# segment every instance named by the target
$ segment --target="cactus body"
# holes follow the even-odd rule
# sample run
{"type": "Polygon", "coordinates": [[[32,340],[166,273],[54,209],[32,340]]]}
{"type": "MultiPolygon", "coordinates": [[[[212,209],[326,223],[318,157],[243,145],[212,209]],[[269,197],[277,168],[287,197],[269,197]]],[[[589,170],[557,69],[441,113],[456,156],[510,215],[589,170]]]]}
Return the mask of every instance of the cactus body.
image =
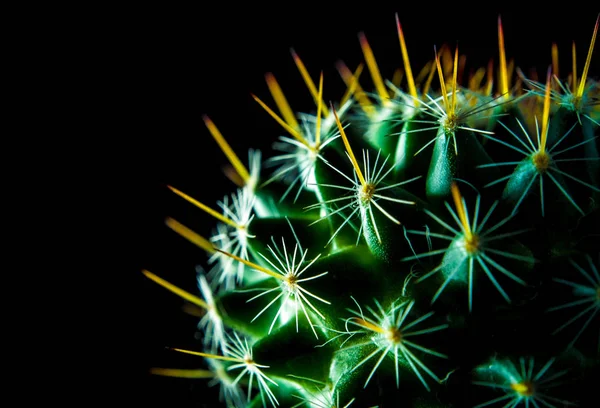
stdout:
{"type": "MultiPolygon", "coordinates": [[[[169,218],[167,226],[207,254],[205,267],[198,271],[199,294],[186,293],[147,270],[146,276],[202,309],[201,331],[204,340],[193,349],[171,351],[190,354],[198,360],[197,380],[220,383],[222,406],[340,407],[411,406],[415,407],[520,406],[595,406],[583,397],[600,365],[600,240],[589,226],[599,224],[599,83],[589,75],[590,57],[582,74],[574,71],[568,79],[554,77],[550,69],[542,83],[520,76],[523,86],[511,88],[501,37],[499,84],[482,83],[483,73],[476,74],[463,84],[457,82],[459,52],[439,49],[420,83],[412,77],[401,27],[397,20],[408,90],[382,80],[365,36],[359,37],[375,93],[366,95],[356,74],[344,73],[349,96],[328,105],[323,99],[324,76],[312,80],[294,52],[294,57],[316,103],[312,114],[292,113],[273,76],[267,79],[275,105],[256,95],[257,103],[283,127],[272,156],[263,160],[264,152],[250,151],[248,171],[208,117],[204,122],[229,159],[242,185],[216,205],[206,197],[191,197],[172,187],[181,198],[217,219],[214,231],[200,231],[169,218]]],[[[160,368],[154,374],[193,377],[193,373],[160,368]]],[[[588,55],[592,55],[598,24],[597,20],[588,55]]]]}

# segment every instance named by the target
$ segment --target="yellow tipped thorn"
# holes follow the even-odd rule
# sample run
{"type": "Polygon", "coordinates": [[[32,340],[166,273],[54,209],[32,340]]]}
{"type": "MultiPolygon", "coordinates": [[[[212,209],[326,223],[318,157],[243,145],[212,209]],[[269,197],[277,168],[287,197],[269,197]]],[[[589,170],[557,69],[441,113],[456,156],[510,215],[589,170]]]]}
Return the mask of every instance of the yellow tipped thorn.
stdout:
{"type": "MultiPolygon", "coordinates": [[[[437,51],[435,52],[436,60],[436,64],[440,82],[441,92],[443,97],[444,105],[447,111],[450,107],[447,95],[446,86],[443,72],[439,57],[437,51]]],[[[434,49],[435,51],[435,46],[434,49]]]]}
{"type": "Polygon", "coordinates": [[[472,231],[469,223],[466,216],[466,212],[464,206],[464,202],[461,195],[457,184],[453,181],[451,188],[452,194],[454,201],[455,206],[457,210],[460,222],[463,227],[465,233],[465,237],[468,242],[472,241],[473,237],[472,231]]]}
{"type": "Polygon", "coordinates": [[[187,314],[194,317],[201,318],[206,315],[206,310],[205,310],[194,305],[189,303],[185,303],[182,307],[182,311],[187,314]]]}
{"type": "Polygon", "coordinates": [[[337,61],[336,65],[341,76],[345,83],[347,88],[340,102],[340,106],[343,106],[355,93],[358,85],[359,87],[358,80],[364,67],[364,64],[360,63],[353,75],[342,61],[337,61]]]}
{"type": "Polygon", "coordinates": [[[540,140],[540,152],[545,154],[545,149],[546,145],[548,130],[548,122],[549,120],[551,87],[551,67],[548,68],[546,86],[544,101],[542,123],[542,132],[540,140]]]}
{"type": "Polygon", "coordinates": [[[487,72],[487,80],[486,84],[485,93],[487,95],[491,95],[493,87],[494,81],[494,76],[493,72],[494,68],[493,59],[490,59],[488,63],[487,72]]]}
{"type": "Polygon", "coordinates": [[[305,138],[295,129],[293,128],[282,119],[262,101],[256,96],[253,93],[252,96],[270,116],[274,118],[281,126],[297,140],[309,148],[312,149],[312,148],[305,138]]]}
{"type": "Polygon", "coordinates": [[[151,368],[150,371],[151,374],[169,377],[180,378],[198,379],[209,378],[213,378],[214,374],[209,370],[195,369],[181,369],[159,368],[151,368]]]}
{"type": "Polygon", "coordinates": [[[454,62],[453,69],[452,92],[451,108],[449,114],[450,115],[454,115],[454,114],[456,110],[456,99],[457,83],[458,61],[458,45],[455,50],[454,62]]]}
{"type": "Polygon", "coordinates": [[[198,356],[214,359],[234,362],[245,363],[242,359],[231,357],[226,356],[222,356],[214,354],[199,352],[188,350],[176,348],[172,348],[172,350],[183,353],[198,356]]]}
{"type": "Polygon", "coordinates": [[[208,214],[221,221],[237,229],[244,228],[243,226],[237,224],[228,218],[209,207],[195,199],[171,186],[167,186],[169,189],[187,201],[208,213],[208,214]]]}
{"type": "Polygon", "coordinates": [[[368,321],[361,318],[355,317],[351,318],[356,324],[361,326],[369,330],[382,334],[386,334],[386,330],[381,327],[380,326],[368,321]]]}
{"type": "Polygon", "coordinates": [[[432,61],[428,61],[422,68],[419,72],[415,79],[415,83],[420,86],[423,81],[429,74],[431,70],[431,67],[432,61]]]}
{"type": "Polygon", "coordinates": [[[167,218],[165,222],[168,227],[178,234],[185,238],[192,243],[210,253],[215,253],[215,248],[209,241],[203,237],[177,221],[171,218],[167,218]]]}
{"type": "Polygon", "coordinates": [[[299,129],[300,127],[290,106],[273,74],[268,72],[265,76],[266,80],[268,86],[272,96],[277,105],[279,110],[285,121],[291,128],[295,129],[299,129]]]}
{"type": "Polygon", "coordinates": [[[381,99],[383,104],[386,105],[389,103],[389,95],[385,86],[375,59],[374,55],[365,35],[361,32],[359,35],[360,44],[363,52],[364,57],[370,72],[373,82],[378,93],[381,99]]]}
{"type": "Polygon", "coordinates": [[[333,105],[331,107],[336,120],[337,125],[341,135],[348,154],[362,186],[366,186],[366,181],[356,159],[352,150],[345,132],[333,105]]]}
{"type": "Polygon", "coordinates": [[[193,295],[188,292],[181,289],[161,278],[149,271],[143,269],[142,273],[147,277],[158,284],[177,295],[186,300],[206,310],[208,309],[208,305],[205,301],[198,297],[193,295]]]}
{"type": "Polygon", "coordinates": [[[360,85],[359,79],[364,67],[363,63],[359,64],[354,74],[352,74],[346,65],[342,61],[338,61],[336,66],[348,89],[347,93],[343,99],[341,105],[343,105],[351,95],[354,95],[361,108],[370,118],[374,113],[374,109],[371,102],[360,85]]]}
{"type": "Polygon", "coordinates": [[[442,68],[443,73],[445,78],[449,77],[451,75],[453,67],[453,57],[448,45],[444,43],[440,49],[439,56],[442,68]]]}
{"type": "Polygon", "coordinates": [[[221,149],[240,176],[241,176],[246,184],[251,178],[248,171],[233,151],[211,119],[207,115],[203,115],[203,119],[208,129],[218,144],[221,149]]]}
{"type": "Polygon", "coordinates": [[[486,72],[485,68],[481,67],[472,75],[468,82],[468,88],[472,91],[476,91],[480,90],[481,86],[481,83],[486,72]]]}
{"type": "Polygon", "coordinates": [[[392,81],[391,79],[392,84],[398,88],[400,88],[403,79],[405,74],[405,71],[401,68],[397,68],[394,72],[392,76],[392,81]]]}
{"type": "Polygon", "coordinates": [[[396,15],[396,22],[402,55],[404,66],[405,71],[407,79],[409,92],[414,99],[415,106],[418,106],[418,98],[415,84],[411,68],[408,54],[404,36],[399,19],[397,12],[396,15]]]}
{"type": "Polygon", "coordinates": [[[318,99],[317,112],[316,128],[315,137],[315,149],[319,149],[320,144],[321,126],[321,114],[323,106],[322,100],[323,84],[323,74],[322,70],[320,74],[319,87],[318,96],[317,101],[318,99]]]}
{"type": "Polygon", "coordinates": [[[559,78],[559,60],[558,47],[556,43],[553,43],[552,46],[551,50],[552,60],[552,70],[555,76],[559,78]]]}
{"type": "Polygon", "coordinates": [[[241,177],[232,165],[225,165],[222,169],[226,177],[230,180],[237,186],[241,188],[243,188],[246,184],[246,183],[241,177]]]}
{"type": "Polygon", "coordinates": [[[512,79],[513,73],[515,66],[515,62],[514,58],[512,58],[508,61],[507,68],[507,83],[509,84],[509,88],[512,83],[512,79]]]}
{"type": "Polygon", "coordinates": [[[434,75],[436,71],[436,65],[437,64],[432,61],[430,65],[429,72],[428,76],[422,90],[422,94],[425,95],[428,93],[430,87],[433,80],[434,75]]]}
{"type": "Polygon", "coordinates": [[[285,279],[282,275],[274,272],[268,269],[247,260],[245,260],[235,255],[217,248],[215,250],[236,260],[256,270],[281,280],[285,279]]]}
{"type": "Polygon", "coordinates": [[[507,96],[509,91],[508,77],[506,57],[505,48],[504,37],[502,24],[500,15],[498,17],[498,36],[499,46],[500,68],[500,86],[501,94],[507,96]]]}
{"type": "Polygon", "coordinates": [[[597,18],[592,38],[587,56],[586,61],[577,92],[576,97],[581,98],[583,94],[588,73],[591,62],[591,58],[592,56],[597,34],[600,20],[600,13],[597,18]]]}
{"type": "MultiPolygon", "coordinates": [[[[310,92],[316,104],[318,105],[318,93],[317,89],[306,68],[304,64],[294,49],[290,49],[295,63],[302,76],[302,77],[310,92]]],[[[323,114],[328,117],[329,114],[327,108],[323,105],[323,114]]]]}

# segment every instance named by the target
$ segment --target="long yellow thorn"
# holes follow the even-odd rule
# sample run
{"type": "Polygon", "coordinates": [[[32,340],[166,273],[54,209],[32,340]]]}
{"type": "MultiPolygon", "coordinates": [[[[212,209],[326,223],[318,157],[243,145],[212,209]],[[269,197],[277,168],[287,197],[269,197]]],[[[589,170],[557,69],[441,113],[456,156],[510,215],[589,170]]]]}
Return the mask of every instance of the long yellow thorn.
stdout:
{"type": "Polygon", "coordinates": [[[345,132],[333,105],[331,107],[336,120],[337,125],[343,140],[345,146],[354,168],[363,187],[367,184],[365,179],[352,150],[345,132]]]}
{"type": "Polygon", "coordinates": [[[382,104],[386,105],[389,104],[389,95],[385,86],[378,67],[373,53],[364,33],[360,32],[359,35],[359,39],[363,54],[371,75],[374,84],[377,91],[379,95],[382,100],[382,104]]]}
{"type": "Polygon", "coordinates": [[[484,67],[480,67],[472,76],[469,80],[468,83],[468,88],[472,91],[479,91],[481,87],[481,83],[486,72],[484,67]]]}
{"type": "Polygon", "coordinates": [[[360,63],[353,75],[342,61],[337,62],[338,70],[343,79],[345,83],[347,88],[340,102],[340,106],[343,106],[355,93],[357,89],[357,86],[359,86],[358,81],[364,67],[364,64],[360,63]]]}
{"type": "Polygon", "coordinates": [[[586,61],[577,92],[576,97],[581,98],[584,91],[588,73],[591,64],[591,60],[598,30],[600,19],[600,13],[597,18],[593,34],[588,53],[586,61]]]}
{"type": "Polygon", "coordinates": [[[182,224],[172,218],[168,217],[165,222],[168,227],[181,236],[185,238],[192,243],[210,253],[214,253],[215,251],[213,244],[203,237],[182,224]]]}
{"type": "Polygon", "coordinates": [[[494,76],[493,72],[494,68],[493,59],[490,59],[488,63],[487,71],[487,75],[486,90],[485,94],[489,96],[492,92],[494,81],[494,76]]]}
{"type": "Polygon", "coordinates": [[[318,99],[317,112],[316,128],[315,137],[315,148],[318,150],[320,146],[321,124],[321,114],[323,106],[322,100],[323,86],[323,74],[322,70],[320,74],[319,87],[318,96],[317,101],[318,99]]]}
{"type": "Polygon", "coordinates": [[[217,248],[215,250],[236,260],[252,268],[271,276],[281,280],[286,279],[282,275],[274,272],[268,269],[247,260],[245,260],[235,255],[217,248]]]}
{"type": "Polygon", "coordinates": [[[443,44],[440,50],[439,55],[443,73],[445,78],[450,77],[453,67],[453,57],[450,49],[447,44],[443,44]]]}
{"type": "Polygon", "coordinates": [[[499,46],[500,68],[500,82],[501,94],[507,96],[509,91],[508,78],[506,57],[505,48],[503,29],[500,15],[498,17],[498,36],[499,46]]]}
{"type": "Polygon", "coordinates": [[[465,237],[467,241],[471,241],[473,237],[471,227],[468,220],[467,221],[466,213],[463,200],[458,187],[456,183],[453,181],[451,188],[452,195],[454,200],[454,203],[458,213],[459,219],[463,228],[465,232],[465,237]]]}
{"type": "MultiPolygon", "coordinates": [[[[367,115],[367,116],[372,117],[375,112],[372,104],[360,85],[359,81],[359,77],[363,71],[364,65],[363,63],[359,64],[353,76],[348,68],[342,61],[338,61],[336,65],[337,68],[348,89],[348,97],[353,94],[360,106],[367,115]]],[[[343,103],[341,103],[342,107],[343,103]]]]}
{"type": "Polygon", "coordinates": [[[286,123],[291,127],[295,129],[301,129],[290,106],[277,81],[272,73],[267,73],[265,76],[267,84],[275,102],[276,102],[278,108],[286,123]]]}
{"type": "Polygon", "coordinates": [[[512,81],[513,73],[515,66],[515,62],[514,58],[512,58],[508,61],[507,68],[507,82],[509,86],[509,89],[512,88],[512,81]]]}
{"type": "Polygon", "coordinates": [[[188,350],[176,348],[172,348],[172,350],[183,353],[188,354],[204,357],[219,360],[229,361],[233,362],[244,363],[244,360],[237,358],[225,356],[222,356],[214,354],[199,352],[188,350]]]}
{"type": "Polygon", "coordinates": [[[549,67],[548,69],[544,102],[543,110],[542,125],[542,132],[540,142],[540,152],[545,153],[546,144],[547,140],[548,129],[548,125],[550,109],[551,81],[551,68],[549,67]]]}
{"type": "Polygon", "coordinates": [[[206,311],[192,304],[188,303],[187,303],[182,306],[182,311],[187,314],[194,317],[201,318],[206,315],[206,311]]]}
{"type": "MultiPolygon", "coordinates": [[[[311,94],[312,95],[316,105],[318,105],[318,93],[317,89],[306,68],[304,64],[294,49],[290,49],[295,63],[302,76],[303,79],[311,94]]],[[[324,117],[330,114],[324,105],[323,110],[324,117]]]]}
{"type": "Polygon", "coordinates": [[[186,300],[206,310],[208,309],[208,304],[203,300],[198,297],[193,295],[188,292],[181,289],[161,278],[146,269],[141,272],[147,277],[158,284],[177,295],[186,300]]]}
{"type": "Polygon", "coordinates": [[[403,79],[405,74],[405,70],[400,67],[399,66],[394,72],[392,76],[392,81],[391,79],[392,84],[398,88],[400,88],[403,79]]]}
{"type": "Polygon", "coordinates": [[[256,96],[253,93],[252,96],[270,116],[276,120],[281,126],[297,140],[306,146],[310,149],[313,149],[308,142],[297,130],[293,128],[289,125],[282,119],[262,101],[256,96]]]}
{"type": "Polygon", "coordinates": [[[415,83],[419,85],[423,82],[423,81],[429,74],[431,70],[431,67],[432,61],[428,61],[419,72],[415,79],[415,83]]]}
{"type": "Polygon", "coordinates": [[[450,115],[454,115],[454,114],[456,110],[456,103],[457,83],[458,61],[458,45],[455,50],[454,63],[453,70],[452,91],[451,108],[450,115]]]}
{"type": "Polygon", "coordinates": [[[192,204],[196,206],[215,218],[237,229],[240,228],[245,228],[235,223],[235,222],[209,207],[195,199],[186,194],[171,186],[166,186],[173,192],[192,204]]]}
{"type": "Polygon", "coordinates": [[[447,95],[446,86],[443,73],[438,54],[436,53],[436,61],[437,69],[439,77],[442,96],[443,96],[444,104],[444,108],[445,106],[447,112],[450,107],[447,95]]]}
{"type": "Polygon", "coordinates": [[[241,176],[246,184],[251,178],[248,171],[231,148],[224,138],[221,133],[211,119],[207,115],[203,115],[203,119],[208,129],[224,153],[239,175],[241,176]]]}
{"type": "Polygon", "coordinates": [[[219,252],[236,260],[250,267],[276,278],[283,280],[283,276],[261,266],[230,253],[222,250],[216,247],[204,238],[189,229],[171,218],[167,218],[167,224],[173,230],[209,252],[219,252]]]}
{"type": "Polygon", "coordinates": [[[197,369],[181,369],[159,368],[151,368],[150,371],[151,374],[169,377],[180,378],[200,379],[205,378],[212,378],[216,375],[209,370],[197,369]]]}
{"type": "Polygon", "coordinates": [[[355,317],[351,319],[353,319],[355,323],[361,326],[374,332],[376,332],[382,334],[386,334],[386,330],[381,327],[377,325],[363,319],[361,318],[355,317]]]}
{"type": "Polygon", "coordinates": [[[407,79],[409,92],[411,96],[413,96],[415,106],[417,107],[419,103],[418,97],[414,80],[411,68],[408,54],[404,36],[399,19],[397,12],[396,14],[396,22],[402,55],[404,67],[407,79]]]}
{"type": "Polygon", "coordinates": [[[432,61],[431,60],[431,64],[427,78],[422,90],[422,94],[426,96],[429,91],[429,89],[433,80],[434,75],[436,71],[436,65],[437,64],[432,61]]]}

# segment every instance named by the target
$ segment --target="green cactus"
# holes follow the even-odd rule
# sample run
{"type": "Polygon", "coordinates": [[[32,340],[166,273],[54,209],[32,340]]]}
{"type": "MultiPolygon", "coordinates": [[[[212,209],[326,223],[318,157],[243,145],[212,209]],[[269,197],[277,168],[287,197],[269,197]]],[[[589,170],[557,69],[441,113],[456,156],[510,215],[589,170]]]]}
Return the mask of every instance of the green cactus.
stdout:
{"type": "Polygon", "coordinates": [[[500,59],[496,84],[490,68],[478,70],[463,85],[459,49],[440,48],[418,76],[413,76],[401,24],[396,15],[406,90],[395,80],[383,80],[366,36],[359,36],[365,62],[375,88],[373,93],[364,92],[359,80],[364,64],[353,73],[345,66],[338,67],[348,91],[338,102],[323,101],[324,74],[314,81],[295,52],[293,58],[316,104],[313,114],[293,112],[273,75],[267,75],[267,84],[275,103],[273,108],[260,96],[252,97],[282,128],[283,133],[274,145],[275,154],[263,160],[263,152],[250,149],[247,162],[241,161],[210,118],[203,117],[208,130],[232,165],[228,173],[240,186],[213,206],[211,197],[192,197],[174,186],[169,189],[183,200],[217,219],[213,231],[201,231],[168,217],[166,226],[206,253],[204,267],[197,270],[199,293],[188,293],[160,277],[167,271],[143,271],[144,275],[197,307],[203,340],[185,350],[173,344],[170,353],[186,353],[195,369],[153,368],[152,374],[211,382],[223,406],[338,407],[530,407],[597,406],[587,398],[600,366],[600,339],[597,334],[600,317],[600,239],[592,226],[600,226],[599,84],[589,73],[599,21],[597,17],[583,73],[575,71],[567,78],[557,78],[555,60],[541,83],[507,65],[501,23],[498,19],[500,59]]]}

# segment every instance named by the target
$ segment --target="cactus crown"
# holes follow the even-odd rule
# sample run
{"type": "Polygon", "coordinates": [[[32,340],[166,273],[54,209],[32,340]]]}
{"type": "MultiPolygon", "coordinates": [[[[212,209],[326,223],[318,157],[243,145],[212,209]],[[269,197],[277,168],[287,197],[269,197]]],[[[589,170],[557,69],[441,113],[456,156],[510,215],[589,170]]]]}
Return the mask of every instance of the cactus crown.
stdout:
{"type": "Polygon", "coordinates": [[[553,63],[543,81],[527,77],[506,58],[502,25],[498,19],[500,61],[495,82],[493,65],[478,70],[465,80],[459,48],[441,47],[417,75],[413,74],[400,19],[395,19],[403,62],[399,77],[384,81],[365,34],[359,36],[365,62],[353,72],[342,63],[337,66],[348,90],[338,102],[323,101],[324,73],[315,82],[295,51],[292,56],[316,104],[313,113],[294,113],[273,74],[265,76],[274,105],[253,94],[257,104],[281,126],[282,134],[273,146],[276,153],[264,160],[260,150],[250,150],[247,161],[241,160],[209,117],[203,117],[206,127],[232,166],[227,173],[240,187],[213,206],[170,186],[182,200],[214,217],[216,225],[209,235],[169,217],[165,225],[208,255],[198,274],[199,294],[188,293],[146,269],[144,275],[199,308],[202,340],[193,350],[171,349],[197,357],[198,369],[155,368],[153,374],[198,379],[220,385],[220,401],[226,406],[346,407],[403,406],[425,407],[544,406],[592,406],[583,398],[600,361],[600,339],[597,335],[600,306],[599,242],[597,233],[600,169],[598,146],[600,84],[589,75],[599,21],[595,25],[584,69],[561,79],[557,75],[557,49],[553,48],[553,63]],[[364,91],[360,78],[366,64],[375,92],[364,91]]]}

